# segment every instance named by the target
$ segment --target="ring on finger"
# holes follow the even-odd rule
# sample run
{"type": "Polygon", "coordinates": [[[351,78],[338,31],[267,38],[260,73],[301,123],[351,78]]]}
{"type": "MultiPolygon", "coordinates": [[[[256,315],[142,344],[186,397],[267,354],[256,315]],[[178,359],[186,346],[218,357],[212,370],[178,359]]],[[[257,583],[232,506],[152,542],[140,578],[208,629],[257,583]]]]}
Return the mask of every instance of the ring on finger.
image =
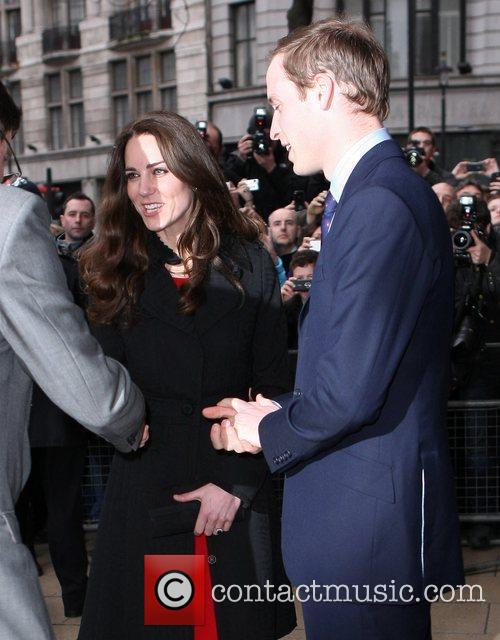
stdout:
{"type": "Polygon", "coordinates": [[[215,537],[216,536],[221,534],[225,532],[224,531],[222,528],[216,528],[214,532],[215,537]]]}

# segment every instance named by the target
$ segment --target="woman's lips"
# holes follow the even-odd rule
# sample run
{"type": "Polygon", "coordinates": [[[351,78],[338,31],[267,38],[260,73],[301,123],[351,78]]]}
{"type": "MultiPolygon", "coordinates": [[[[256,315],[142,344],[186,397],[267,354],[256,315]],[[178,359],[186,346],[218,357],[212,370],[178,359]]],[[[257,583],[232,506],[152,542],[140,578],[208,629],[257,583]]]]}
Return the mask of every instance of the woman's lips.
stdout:
{"type": "Polygon", "coordinates": [[[162,208],[163,207],[163,203],[151,203],[151,205],[147,205],[143,204],[141,205],[141,209],[143,213],[146,217],[153,217],[157,215],[162,208]]]}

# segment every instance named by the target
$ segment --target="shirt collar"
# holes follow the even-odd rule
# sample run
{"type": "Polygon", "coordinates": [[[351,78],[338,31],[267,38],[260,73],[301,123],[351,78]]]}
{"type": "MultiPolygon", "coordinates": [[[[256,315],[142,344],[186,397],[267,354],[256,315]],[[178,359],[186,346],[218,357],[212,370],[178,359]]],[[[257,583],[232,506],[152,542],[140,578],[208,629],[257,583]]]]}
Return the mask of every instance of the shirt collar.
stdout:
{"type": "Polygon", "coordinates": [[[330,191],[336,202],[339,202],[346,184],[355,167],[361,159],[368,151],[381,142],[391,139],[390,135],[384,126],[366,135],[358,141],[343,155],[338,164],[331,179],[330,191]]]}

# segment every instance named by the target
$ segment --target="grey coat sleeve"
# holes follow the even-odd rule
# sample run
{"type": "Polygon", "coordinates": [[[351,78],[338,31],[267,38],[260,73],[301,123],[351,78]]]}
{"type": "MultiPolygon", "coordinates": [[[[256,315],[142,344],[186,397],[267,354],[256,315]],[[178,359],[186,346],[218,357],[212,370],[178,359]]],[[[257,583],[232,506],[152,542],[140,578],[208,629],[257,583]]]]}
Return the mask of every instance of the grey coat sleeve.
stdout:
{"type": "Polygon", "coordinates": [[[82,311],[72,301],[49,229],[49,217],[44,203],[36,195],[14,199],[19,208],[0,248],[0,330],[30,375],[52,401],[81,424],[104,438],[121,451],[129,451],[137,448],[144,417],[144,401],[140,392],[132,382],[126,369],[111,358],[106,358],[96,340],[91,336],[82,311]]]}

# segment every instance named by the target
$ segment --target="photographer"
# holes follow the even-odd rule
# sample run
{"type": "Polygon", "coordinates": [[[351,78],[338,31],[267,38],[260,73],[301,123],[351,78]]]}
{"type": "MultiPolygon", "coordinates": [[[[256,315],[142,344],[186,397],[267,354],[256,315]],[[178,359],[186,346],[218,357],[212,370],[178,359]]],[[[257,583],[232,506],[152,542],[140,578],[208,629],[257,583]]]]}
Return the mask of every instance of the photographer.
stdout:
{"type": "Polygon", "coordinates": [[[451,184],[456,184],[456,180],[453,174],[438,166],[434,158],[437,151],[435,137],[434,133],[427,127],[418,127],[412,130],[408,136],[406,145],[404,151],[408,162],[417,173],[432,186],[441,182],[448,182],[451,184]]]}
{"type": "Polygon", "coordinates": [[[272,117],[265,108],[256,108],[254,114],[250,120],[247,134],[240,139],[236,150],[227,158],[226,169],[235,173],[241,178],[258,179],[258,188],[254,193],[254,203],[257,210],[266,222],[272,211],[289,203],[292,188],[293,172],[286,158],[286,153],[279,143],[270,139],[270,129],[272,117]]]}
{"type": "MultiPolygon", "coordinates": [[[[487,203],[472,196],[462,196],[460,202],[448,208],[447,215],[452,231],[456,267],[455,274],[455,310],[452,352],[452,399],[464,401],[495,400],[500,399],[500,350],[487,347],[487,343],[500,342],[500,268],[499,237],[492,228],[487,203]],[[467,248],[467,233],[472,243],[467,248]]],[[[485,415],[484,410],[470,407],[464,415],[464,433],[466,444],[457,461],[457,477],[467,477],[473,481],[475,488],[465,509],[471,513],[486,513],[492,496],[498,493],[497,427],[485,415]]],[[[469,545],[474,548],[488,547],[491,534],[490,528],[483,524],[473,524],[468,528],[467,535],[469,545]]]]}
{"type": "Polygon", "coordinates": [[[484,342],[500,342],[499,322],[500,284],[500,255],[498,251],[499,238],[492,227],[490,215],[487,205],[473,196],[462,196],[459,202],[450,206],[447,211],[447,216],[452,232],[455,260],[455,305],[453,357],[454,398],[459,399],[491,399],[500,398],[500,360],[484,349],[484,342]]]}
{"type": "Polygon", "coordinates": [[[281,288],[281,294],[287,319],[288,335],[288,349],[298,349],[298,320],[303,305],[308,296],[318,255],[317,251],[307,250],[297,251],[291,261],[290,266],[291,276],[281,288]]]}
{"type": "Polygon", "coordinates": [[[477,176],[472,175],[460,181],[457,186],[456,190],[456,194],[457,198],[465,195],[470,196],[475,196],[479,200],[484,201],[486,196],[487,191],[481,180],[477,176]]]}

